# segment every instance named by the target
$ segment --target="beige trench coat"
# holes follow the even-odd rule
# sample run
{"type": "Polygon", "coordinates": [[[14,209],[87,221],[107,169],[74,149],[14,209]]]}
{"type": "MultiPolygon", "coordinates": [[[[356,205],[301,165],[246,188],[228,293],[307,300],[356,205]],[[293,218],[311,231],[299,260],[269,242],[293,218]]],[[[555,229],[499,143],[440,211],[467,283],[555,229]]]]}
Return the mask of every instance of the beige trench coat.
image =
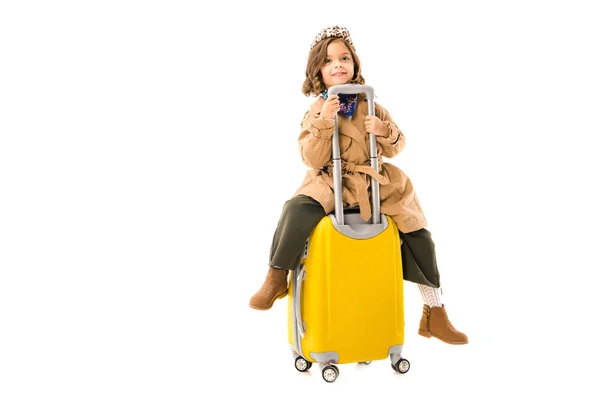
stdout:
{"type": "MultiPolygon", "coordinates": [[[[359,206],[361,216],[365,221],[371,217],[370,195],[369,189],[372,175],[380,182],[381,212],[391,217],[396,223],[400,231],[406,233],[415,231],[427,226],[427,222],[412,184],[407,175],[393,164],[382,162],[382,157],[393,158],[405,147],[405,137],[386,110],[380,105],[375,103],[376,114],[388,127],[390,134],[387,138],[377,136],[377,152],[379,160],[379,170],[377,174],[370,166],[369,147],[369,137],[363,125],[368,112],[367,101],[359,97],[359,102],[352,120],[340,114],[338,120],[342,166],[343,201],[345,208],[359,206]]],[[[320,112],[324,99],[320,96],[305,115],[301,125],[302,129],[299,138],[299,146],[303,162],[310,168],[295,195],[303,194],[311,197],[320,203],[328,214],[334,210],[332,147],[332,139],[334,124],[332,120],[319,119],[320,112]]]]}

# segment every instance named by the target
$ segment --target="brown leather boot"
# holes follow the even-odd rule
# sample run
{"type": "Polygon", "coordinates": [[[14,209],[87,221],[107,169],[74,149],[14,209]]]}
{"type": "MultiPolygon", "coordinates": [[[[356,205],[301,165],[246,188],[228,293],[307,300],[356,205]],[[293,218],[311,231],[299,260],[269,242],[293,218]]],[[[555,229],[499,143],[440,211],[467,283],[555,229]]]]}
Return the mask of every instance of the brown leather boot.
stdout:
{"type": "Polygon", "coordinates": [[[254,309],[263,310],[267,310],[271,308],[276,299],[286,297],[288,290],[288,281],[287,279],[288,271],[277,269],[270,267],[266,278],[260,289],[251,297],[249,305],[254,309]]]}
{"type": "Polygon", "coordinates": [[[423,313],[420,323],[418,334],[427,338],[434,337],[446,343],[458,345],[468,343],[468,337],[463,333],[456,330],[451,323],[448,318],[444,305],[440,307],[430,307],[424,304],[423,313]]]}

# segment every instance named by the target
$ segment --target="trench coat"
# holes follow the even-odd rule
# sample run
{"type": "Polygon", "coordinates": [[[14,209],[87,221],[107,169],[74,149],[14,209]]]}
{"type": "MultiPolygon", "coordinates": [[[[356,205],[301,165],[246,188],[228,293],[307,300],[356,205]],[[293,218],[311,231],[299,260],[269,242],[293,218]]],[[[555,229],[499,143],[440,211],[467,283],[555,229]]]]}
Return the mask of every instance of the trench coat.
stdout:
{"type": "MultiPolygon", "coordinates": [[[[370,193],[371,177],[375,178],[380,185],[381,213],[390,216],[395,222],[401,232],[408,233],[427,227],[427,221],[409,177],[394,164],[383,162],[383,157],[392,158],[402,151],[406,143],[405,137],[384,107],[375,102],[375,115],[388,126],[389,137],[376,136],[379,171],[375,171],[370,165],[369,144],[369,135],[364,127],[365,119],[368,113],[368,102],[361,95],[352,120],[338,113],[338,126],[340,142],[340,154],[342,162],[342,198],[345,208],[360,206],[360,216],[366,221],[371,217],[370,193]]],[[[320,96],[305,114],[301,124],[301,132],[298,139],[299,148],[303,162],[310,168],[295,195],[303,194],[311,197],[320,203],[328,215],[334,210],[332,144],[334,121],[319,118],[324,99],[320,96]]]]}

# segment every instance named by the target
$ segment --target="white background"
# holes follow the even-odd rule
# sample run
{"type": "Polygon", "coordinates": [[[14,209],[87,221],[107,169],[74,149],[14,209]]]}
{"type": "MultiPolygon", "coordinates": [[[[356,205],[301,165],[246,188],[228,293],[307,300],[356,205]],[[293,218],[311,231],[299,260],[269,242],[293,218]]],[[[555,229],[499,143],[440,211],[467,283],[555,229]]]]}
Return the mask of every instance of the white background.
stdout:
{"type": "Polygon", "coordinates": [[[201,399],[249,396],[267,399],[304,399],[318,394],[357,399],[393,397],[450,399],[543,396],[599,398],[594,379],[598,361],[597,310],[598,143],[600,102],[599,13],[591,1],[413,2],[353,1],[251,2],[122,1],[3,2],[0,8],[0,385],[1,399],[201,399]],[[470,335],[468,346],[452,346],[416,335],[422,300],[415,284],[406,283],[406,356],[412,368],[405,376],[394,374],[386,360],[368,366],[340,365],[340,379],[327,385],[315,367],[307,375],[295,371],[287,342],[286,303],[280,300],[269,312],[254,311],[246,305],[266,274],[269,246],[283,204],[299,186],[306,170],[296,149],[300,121],[311,100],[300,93],[309,46],[317,32],[334,23],[349,27],[362,63],[365,78],[408,138],[405,151],[392,160],[413,179],[435,240],[447,308],[454,326],[470,335]]]}

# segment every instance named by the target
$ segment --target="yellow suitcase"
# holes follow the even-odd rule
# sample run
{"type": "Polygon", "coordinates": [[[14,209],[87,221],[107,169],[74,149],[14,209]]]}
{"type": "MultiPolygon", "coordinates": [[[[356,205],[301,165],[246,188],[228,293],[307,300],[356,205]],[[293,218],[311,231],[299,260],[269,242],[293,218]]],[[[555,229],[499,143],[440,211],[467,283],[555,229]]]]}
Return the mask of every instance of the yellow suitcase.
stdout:
{"type": "MultiPolygon", "coordinates": [[[[399,232],[392,218],[379,213],[379,194],[377,182],[373,180],[373,218],[365,223],[358,213],[344,212],[341,201],[341,177],[339,161],[339,142],[336,122],[333,142],[334,182],[336,198],[335,213],[324,217],[315,228],[308,239],[299,266],[291,273],[288,297],[288,337],[297,370],[306,371],[315,363],[319,364],[325,382],[334,382],[339,375],[339,369],[335,364],[356,363],[368,363],[390,357],[392,368],[399,373],[406,373],[411,364],[401,356],[404,340],[404,329],[403,278],[399,232]]],[[[330,92],[336,93],[366,93],[369,104],[369,113],[374,113],[372,88],[365,85],[340,85],[329,88],[330,92]]]]}

